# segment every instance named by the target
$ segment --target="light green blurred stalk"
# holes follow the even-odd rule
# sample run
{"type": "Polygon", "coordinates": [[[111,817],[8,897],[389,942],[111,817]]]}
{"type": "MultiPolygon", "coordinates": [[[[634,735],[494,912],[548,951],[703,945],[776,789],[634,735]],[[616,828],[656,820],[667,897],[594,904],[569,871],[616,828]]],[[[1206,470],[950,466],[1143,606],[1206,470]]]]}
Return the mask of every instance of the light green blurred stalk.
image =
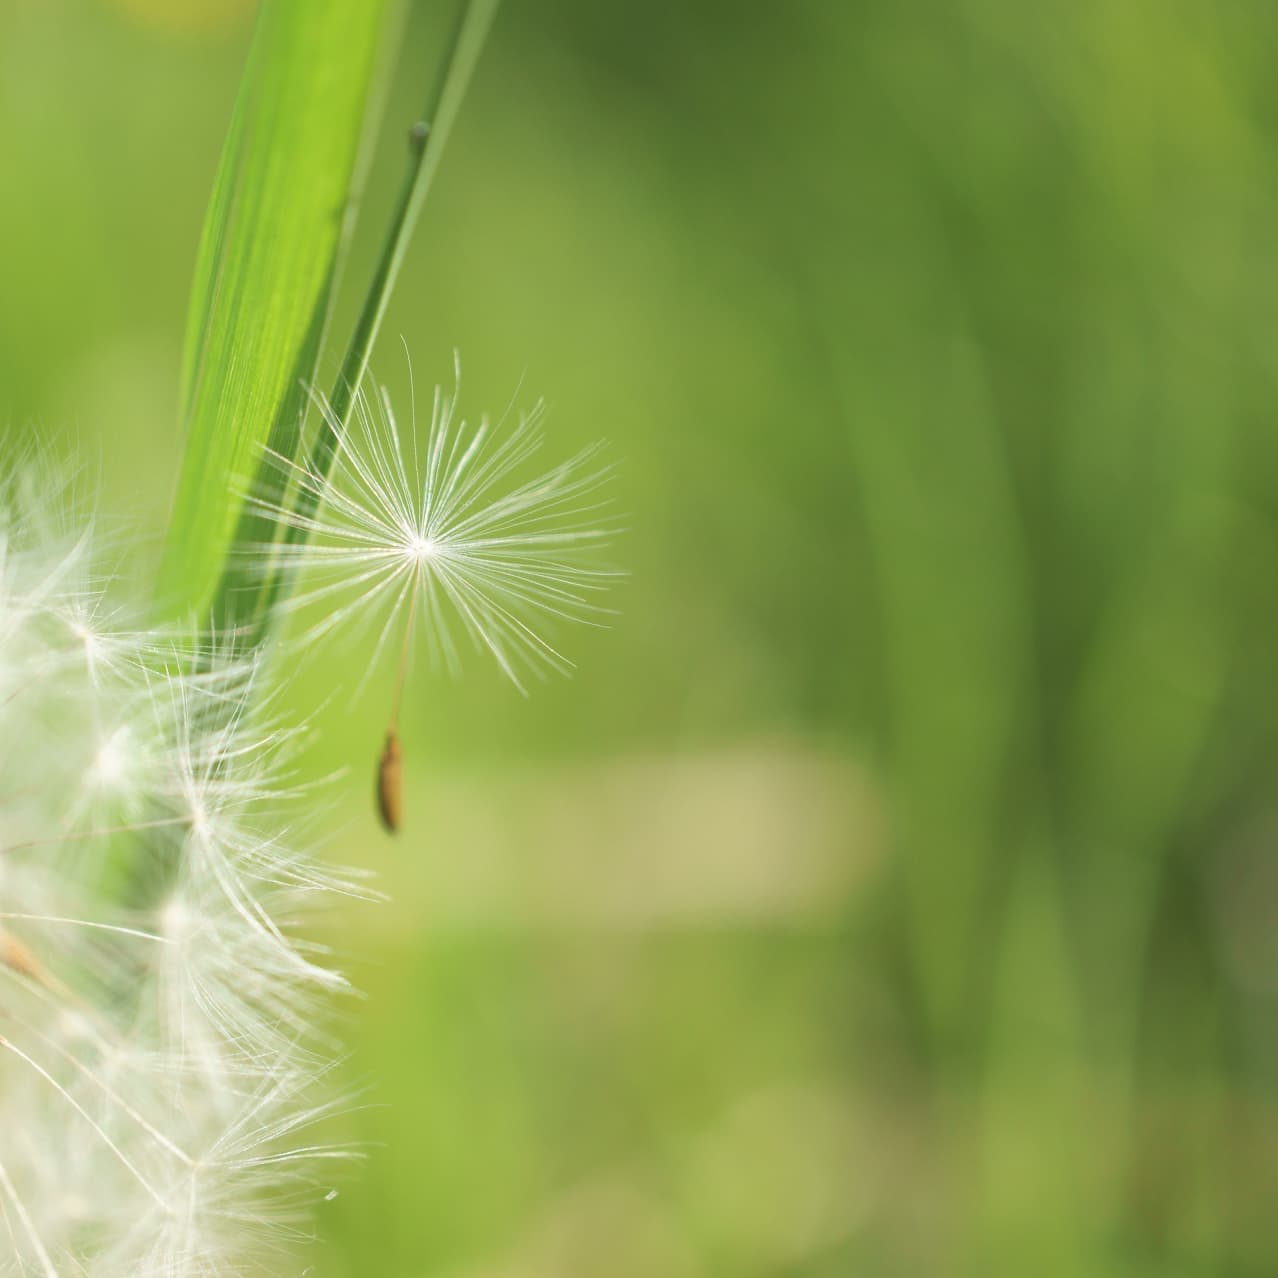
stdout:
{"type": "Polygon", "coordinates": [[[158,588],[159,606],[165,616],[206,618],[236,524],[240,496],[256,470],[259,449],[278,422],[277,443],[295,437],[303,405],[300,381],[314,373],[361,170],[358,162],[388,10],[384,0],[353,4],[345,0],[269,0],[261,6],[202,237],[191,300],[182,376],[181,413],[186,446],[158,588]]]}

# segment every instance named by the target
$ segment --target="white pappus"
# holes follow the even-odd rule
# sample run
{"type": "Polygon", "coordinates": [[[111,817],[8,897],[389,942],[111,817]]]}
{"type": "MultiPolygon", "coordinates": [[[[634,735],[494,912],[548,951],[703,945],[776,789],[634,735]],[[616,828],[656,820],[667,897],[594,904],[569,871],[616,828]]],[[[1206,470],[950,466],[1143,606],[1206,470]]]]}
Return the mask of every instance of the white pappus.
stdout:
{"type": "Polygon", "coordinates": [[[255,1272],[307,1231],[307,1211],[330,1155],[304,1131],[326,1110],[313,1085],[332,1067],[318,998],[344,982],[290,931],[319,898],[348,886],[292,844],[284,796],[290,734],[262,722],[263,687],[254,666],[193,662],[156,634],[130,630],[97,577],[93,525],[74,528],[56,518],[61,496],[41,480],[39,465],[0,477],[0,1133],[0,1275],[47,1278],[179,1278],[255,1272]]]}

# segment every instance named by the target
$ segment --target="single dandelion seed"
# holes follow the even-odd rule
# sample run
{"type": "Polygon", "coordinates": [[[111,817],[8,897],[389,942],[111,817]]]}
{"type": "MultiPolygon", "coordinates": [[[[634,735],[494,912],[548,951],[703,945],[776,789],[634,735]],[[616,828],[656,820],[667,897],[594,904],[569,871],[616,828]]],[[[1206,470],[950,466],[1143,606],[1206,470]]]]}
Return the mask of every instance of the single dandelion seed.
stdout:
{"type": "Polygon", "coordinates": [[[391,833],[397,832],[400,825],[402,789],[401,752],[397,732],[393,727],[387,734],[385,745],[378,764],[376,794],[379,815],[386,830],[391,833]]]}
{"type": "MultiPolygon", "coordinates": [[[[385,743],[378,765],[376,794],[378,811],[384,827],[390,833],[399,832],[402,798],[402,772],[398,725],[416,610],[417,596],[414,592],[409,608],[400,655],[390,716],[385,743]]],[[[433,543],[423,538],[418,554],[433,553],[433,543]]]]}
{"type": "Polygon", "coordinates": [[[292,612],[322,601],[329,605],[315,632],[323,634],[348,622],[379,625],[364,678],[368,679],[394,634],[401,636],[392,702],[375,788],[378,813],[388,831],[398,830],[402,816],[400,712],[415,634],[421,634],[433,661],[457,672],[462,638],[491,657],[521,692],[551,671],[570,672],[573,664],[550,639],[564,622],[600,625],[609,612],[598,598],[619,574],[597,563],[597,554],[617,531],[606,515],[611,502],[601,491],[611,475],[597,444],[529,479],[519,477],[543,447],[541,402],[504,434],[485,418],[472,428],[458,414],[460,368],[452,395],[436,387],[426,438],[419,439],[414,405],[410,435],[403,439],[388,393],[356,395],[351,425],[346,430],[321,399],[321,430],[331,432],[333,460],[328,473],[279,455],[270,458],[281,474],[284,499],[249,498],[252,506],[286,528],[281,544],[255,548],[254,561],[287,578],[304,567],[304,585],[281,606],[292,612]]]}

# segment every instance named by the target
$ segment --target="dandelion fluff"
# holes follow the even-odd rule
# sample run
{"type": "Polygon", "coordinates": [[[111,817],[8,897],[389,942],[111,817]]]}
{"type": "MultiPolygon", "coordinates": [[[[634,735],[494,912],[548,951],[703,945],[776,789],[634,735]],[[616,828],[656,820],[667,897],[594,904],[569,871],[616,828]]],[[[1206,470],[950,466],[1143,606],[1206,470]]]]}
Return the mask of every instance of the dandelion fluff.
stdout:
{"type": "Polygon", "coordinates": [[[282,544],[257,552],[287,573],[306,568],[303,586],[284,607],[293,610],[322,600],[329,603],[320,630],[375,618],[380,626],[369,669],[394,636],[414,630],[450,671],[459,665],[461,635],[490,655],[522,692],[529,678],[571,669],[572,663],[547,637],[562,622],[598,623],[608,614],[599,597],[617,575],[594,560],[615,531],[603,517],[610,503],[601,491],[612,473],[595,445],[529,479],[518,478],[543,449],[540,402],[504,434],[485,417],[472,427],[458,413],[459,388],[448,394],[436,388],[426,437],[419,440],[414,409],[409,436],[404,439],[388,395],[357,394],[350,428],[345,431],[323,402],[321,428],[332,435],[333,461],[327,474],[310,464],[274,456],[286,492],[283,499],[252,498],[255,507],[287,530],[282,544]]]}
{"type": "Polygon", "coordinates": [[[173,1278],[288,1271],[281,1258],[306,1234],[306,1204],[322,1195],[327,1158],[306,1130],[325,1110],[312,1098],[333,1049],[317,1037],[322,998],[344,982],[290,933],[319,900],[347,886],[301,851],[285,814],[291,734],[263,721],[261,675],[250,665],[204,664],[200,673],[162,638],[133,627],[107,600],[91,524],[65,525],[48,512],[60,503],[25,473],[0,477],[0,1133],[0,1276],[173,1278]]]}

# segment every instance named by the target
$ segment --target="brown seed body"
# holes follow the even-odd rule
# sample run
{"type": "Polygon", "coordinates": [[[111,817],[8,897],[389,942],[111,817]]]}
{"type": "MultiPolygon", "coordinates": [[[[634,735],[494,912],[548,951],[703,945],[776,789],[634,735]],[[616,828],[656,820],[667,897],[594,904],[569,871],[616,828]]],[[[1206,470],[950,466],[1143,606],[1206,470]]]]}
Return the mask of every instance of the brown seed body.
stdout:
{"type": "Polygon", "coordinates": [[[382,822],[387,831],[393,833],[397,832],[400,826],[402,781],[401,772],[401,753],[397,733],[393,730],[387,733],[385,746],[378,764],[376,792],[377,807],[382,822]]]}
{"type": "Polygon", "coordinates": [[[19,975],[49,989],[60,989],[60,983],[52,978],[28,946],[7,932],[0,931],[0,965],[8,968],[19,975]]]}

